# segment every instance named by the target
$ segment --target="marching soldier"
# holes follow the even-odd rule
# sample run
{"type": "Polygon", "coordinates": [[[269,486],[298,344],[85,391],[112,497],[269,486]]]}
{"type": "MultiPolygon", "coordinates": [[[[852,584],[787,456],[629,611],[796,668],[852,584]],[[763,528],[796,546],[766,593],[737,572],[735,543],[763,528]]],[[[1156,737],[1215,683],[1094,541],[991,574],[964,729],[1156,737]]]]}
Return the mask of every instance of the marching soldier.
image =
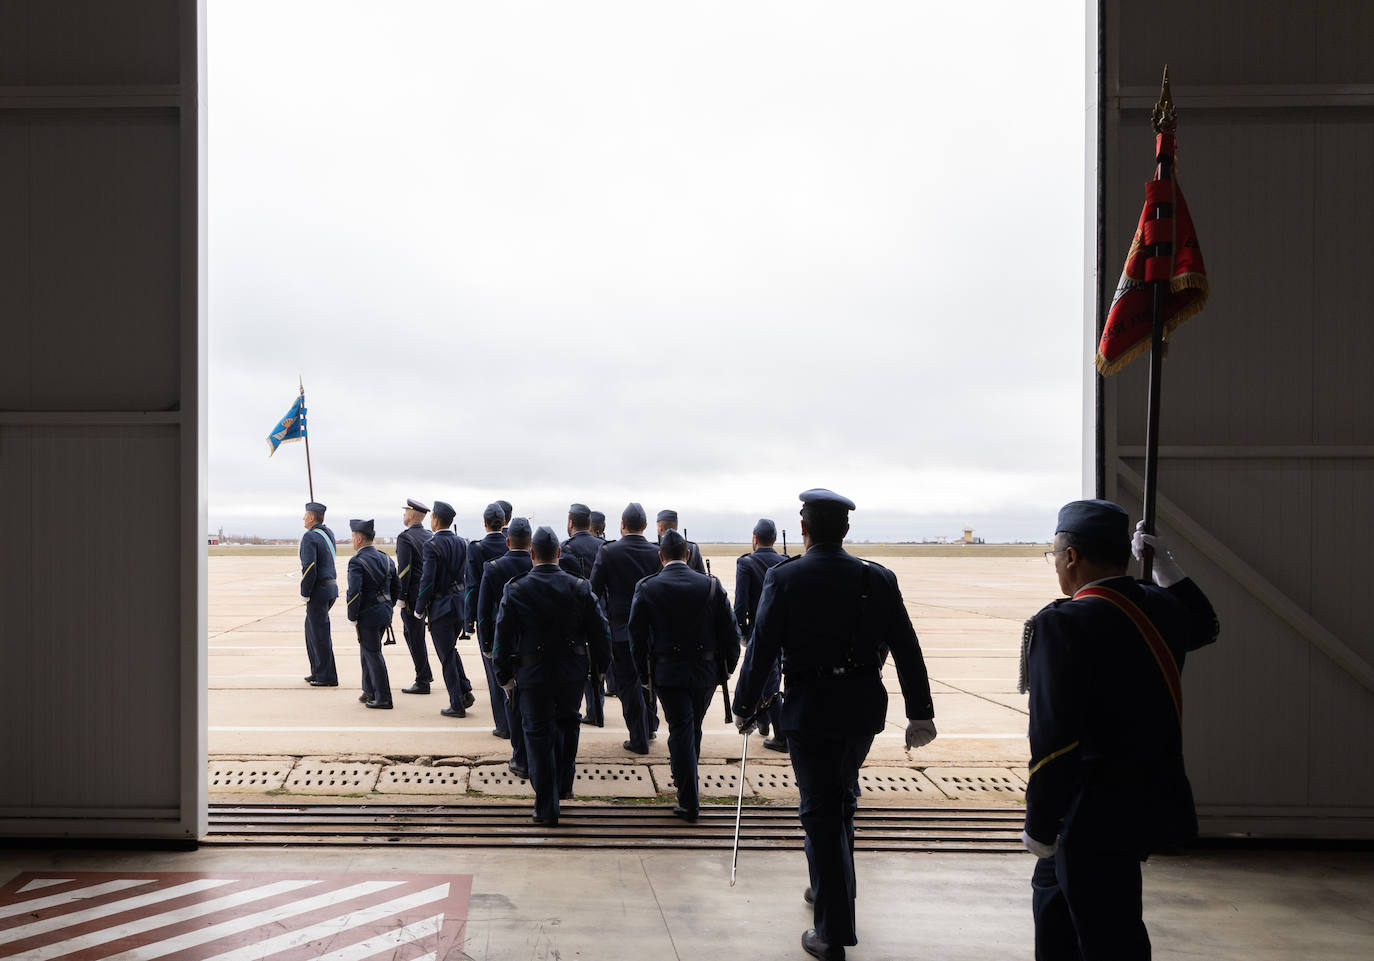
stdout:
{"type": "Polygon", "coordinates": [[[1032,878],[1036,959],[1148,959],[1152,951],[1142,916],[1141,863],[1152,850],[1196,836],[1197,821],[1182,754],[1182,671],[1186,654],[1214,641],[1220,629],[1210,602],[1157,538],[1137,530],[1133,543],[1126,511],[1108,500],[1073,501],[1060,510],[1051,559],[1064,597],[1045,607],[1026,624],[1020,690],[1030,692],[1030,761],[1023,842],[1039,857],[1032,878]],[[1153,585],[1126,575],[1130,555],[1154,548],[1153,585]]]}
{"type": "Polygon", "coordinates": [[[622,513],[620,539],[603,547],[598,554],[591,573],[592,590],[602,601],[609,621],[612,645],[612,671],[629,737],[623,744],[625,750],[638,755],[648,755],[648,744],[658,725],[657,711],[651,695],[648,700],[640,686],[629,646],[628,622],[635,587],[642,578],[660,570],[658,549],[642,535],[648,520],[641,504],[631,502],[622,513]]]}
{"type": "Polygon", "coordinates": [[[424,546],[421,578],[417,591],[416,614],[420,617],[428,617],[429,629],[449,697],[449,704],[439,712],[445,717],[460,718],[466,716],[466,708],[476,703],[456,646],[459,629],[463,623],[462,582],[466,557],[466,542],[450,528],[456,513],[451,505],[435,500],[431,514],[431,525],[434,535],[424,546]]]}
{"type": "Polygon", "coordinates": [[[557,825],[561,800],[572,798],[580,724],[578,709],[588,672],[604,670],[610,658],[609,629],[587,582],[558,569],[559,542],[554,530],[542,526],[533,537],[533,568],[507,583],[497,613],[493,655],[500,684],[517,701],[528,748],[530,779],[535,792],[534,824],[557,825]]]}
{"type": "MultiPolygon", "coordinates": [[[[771,519],[760,519],[755,525],[752,535],[752,553],[742,555],[737,559],[736,570],[734,614],[740,633],[747,643],[754,622],[767,571],[784,560],[773,548],[777,535],[776,526],[771,519]]],[[[781,705],[775,702],[759,720],[759,732],[765,736],[764,748],[787,753],[787,739],[777,727],[781,714],[781,705]],[[768,737],[771,725],[773,736],[768,737]]],[[[764,685],[763,695],[765,699],[780,688],[779,666],[775,663],[764,685]]]]}
{"type": "Polygon", "coordinates": [[[813,489],[800,494],[804,554],[775,565],[764,586],[736,689],[734,711],[740,731],[748,734],[774,663],[781,654],[785,690],[780,729],[786,737],[800,795],[799,814],[805,833],[810,883],[805,896],[813,905],[814,926],[802,935],[802,949],[818,959],[844,959],[844,946],[856,944],[853,842],[859,771],[876,735],[885,725],[888,698],[880,672],[890,650],[894,658],[907,713],[906,745],[909,750],[929,743],[936,735],[926,667],[894,574],[879,565],[850,555],[842,547],[853,502],[829,490],[813,489]]]}
{"type": "MultiPolygon", "coordinates": [[[[590,529],[594,513],[584,504],[574,503],[569,507],[567,525],[568,539],[563,542],[560,549],[560,567],[580,577],[589,577],[604,540],[593,535],[590,529]],[[574,562],[578,569],[571,567],[574,562]]],[[[589,677],[586,695],[586,708],[583,718],[604,717],[604,690],[594,677],[589,677]]],[[[601,516],[604,531],[604,515],[601,516]]]]}
{"type": "MultiPolygon", "coordinates": [[[[678,513],[671,509],[665,509],[658,512],[657,517],[657,534],[660,541],[667,530],[678,530],[678,513]]],[[[689,553],[687,564],[693,570],[699,573],[705,573],[704,563],[699,546],[694,542],[688,541],[689,553]]]]}
{"type": "Polygon", "coordinates": [[[429,511],[428,506],[408,497],[403,513],[403,523],[407,526],[396,539],[396,558],[401,584],[400,600],[403,635],[414,666],[414,681],[412,686],[402,689],[403,694],[429,694],[433,677],[427,654],[427,643],[424,620],[415,613],[417,595],[422,572],[424,546],[433,535],[422,524],[429,511]]]}
{"type": "Polygon", "coordinates": [[[527,778],[529,774],[525,739],[521,723],[519,700],[509,696],[507,692],[496,694],[501,688],[494,652],[496,619],[503,592],[508,582],[531,569],[531,530],[528,520],[522,517],[512,519],[508,527],[507,552],[484,565],[479,592],[478,611],[478,639],[485,656],[492,659],[488,662],[494,687],[491,692],[494,704],[497,696],[502,698],[501,713],[497,724],[504,722],[513,750],[507,767],[518,777],[527,778]]]}
{"type": "Polygon", "coordinates": [[[698,818],[698,765],[703,721],[718,684],[733,672],[739,657],[739,638],[726,595],[717,579],[691,570],[687,565],[688,543],[676,530],[665,531],[659,547],[663,569],[639,581],[634,593],[628,625],[631,651],[642,687],[652,685],[669,726],[668,751],[678,799],[672,814],[691,823],[698,818]]]}
{"type": "Polygon", "coordinates": [[[393,705],[387,669],[382,653],[382,633],[392,620],[393,605],[401,590],[401,584],[392,558],[373,547],[375,528],[373,519],[349,521],[354,552],[347,566],[347,617],[356,624],[362,668],[362,700],[368,709],[392,709],[393,705]]]}
{"type": "Polygon", "coordinates": [[[491,661],[491,624],[487,625],[485,643],[479,622],[480,608],[480,589],[486,563],[505,555],[508,550],[507,538],[501,532],[504,522],[504,514],[498,503],[488,504],[483,513],[484,536],[479,540],[470,541],[468,545],[467,568],[465,579],[465,604],[470,633],[478,635],[479,650],[487,680],[494,724],[492,735],[504,739],[511,738],[504,694],[500,693],[491,661]]]}
{"type": "Polygon", "coordinates": [[[503,512],[503,525],[500,532],[504,535],[507,534],[509,525],[513,515],[513,506],[510,501],[502,500],[495,501],[501,508],[503,512]]]}
{"type": "Polygon", "coordinates": [[[304,679],[313,687],[338,687],[338,678],[332,643],[329,612],[339,595],[335,562],[336,550],[334,533],[324,524],[325,504],[312,501],[306,504],[303,522],[306,532],[300,541],[299,554],[302,571],[300,587],[301,596],[307,599],[304,632],[310,672],[304,679]]]}
{"type": "Polygon", "coordinates": [[[603,547],[607,542],[606,535],[606,521],[605,514],[600,511],[591,511],[589,515],[590,521],[590,533],[600,541],[603,547]]]}

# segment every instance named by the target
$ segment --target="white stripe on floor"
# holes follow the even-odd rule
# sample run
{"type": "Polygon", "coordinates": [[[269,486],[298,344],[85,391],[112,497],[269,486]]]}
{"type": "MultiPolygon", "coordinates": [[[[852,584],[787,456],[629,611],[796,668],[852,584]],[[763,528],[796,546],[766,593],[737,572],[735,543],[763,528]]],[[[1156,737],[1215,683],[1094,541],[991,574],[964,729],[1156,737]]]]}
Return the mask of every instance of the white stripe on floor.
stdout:
{"type": "MultiPolygon", "coordinates": [[[[361,961],[383,951],[430,936],[437,936],[441,928],[443,915],[439,914],[406,926],[395,931],[376,936],[319,957],[314,961],[361,961]]],[[[435,958],[435,953],[431,952],[426,957],[431,959],[435,958]]]]}
{"type": "Polygon", "coordinates": [[[120,900],[83,910],[37,921],[0,931],[0,945],[43,934],[165,901],[232,883],[229,879],[200,879],[138,896],[120,900]]]}
{"type": "Polygon", "coordinates": [[[64,879],[36,879],[25,884],[17,893],[24,893],[55,885],[67,883],[75,879],[68,878],[64,879]]]}
{"type": "Polygon", "coordinates": [[[11,917],[42,909],[71,903],[75,901],[97,897],[133,887],[152,883],[154,879],[123,879],[106,882],[60,894],[18,902],[13,904],[0,906],[0,919],[11,917]]]}

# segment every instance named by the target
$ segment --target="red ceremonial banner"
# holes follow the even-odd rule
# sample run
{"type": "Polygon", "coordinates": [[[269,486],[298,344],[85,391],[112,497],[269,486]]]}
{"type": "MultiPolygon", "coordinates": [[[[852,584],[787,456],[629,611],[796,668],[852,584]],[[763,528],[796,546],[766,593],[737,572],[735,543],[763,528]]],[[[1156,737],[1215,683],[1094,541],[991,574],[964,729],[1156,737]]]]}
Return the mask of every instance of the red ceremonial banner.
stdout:
{"type": "MultiPolygon", "coordinates": [[[[1118,371],[1151,347],[1153,297],[1150,282],[1158,280],[1167,282],[1161,309],[1165,342],[1175,328],[1204,308],[1208,295],[1208,285],[1199,242],[1177,177],[1166,180],[1153,180],[1146,184],[1147,195],[1098,347],[1096,366],[1104,377],[1118,371]],[[1171,243],[1170,255],[1147,257],[1148,248],[1155,243],[1171,243]],[[1161,205],[1169,205],[1173,216],[1156,219],[1156,210],[1161,205]]],[[[1156,160],[1173,158],[1174,136],[1166,132],[1157,137],[1156,160]]]]}

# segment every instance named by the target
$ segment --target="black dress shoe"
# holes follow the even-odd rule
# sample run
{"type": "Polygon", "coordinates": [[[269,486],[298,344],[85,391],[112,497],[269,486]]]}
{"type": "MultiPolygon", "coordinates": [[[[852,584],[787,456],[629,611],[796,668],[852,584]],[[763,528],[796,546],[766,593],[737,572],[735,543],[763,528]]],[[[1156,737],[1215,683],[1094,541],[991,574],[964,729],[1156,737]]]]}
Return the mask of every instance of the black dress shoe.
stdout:
{"type": "Polygon", "coordinates": [[[465,710],[455,710],[451,707],[444,707],[439,713],[443,716],[453,718],[463,718],[467,716],[465,710]]]}
{"type": "Polygon", "coordinates": [[[527,768],[516,765],[513,761],[508,763],[508,768],[511,774],[519,778],[527,780],[529,779],[529,773],[527,768]]]}
{"type": "Polygon", "coordinates": [[[698,819],[698,812],[694,810],[690,810],[680,805],[675,805],[671,812],[673,816],[681,819],[689,823],[696,823],[698,819]]]}
{"type": "Polygon", "coordinates": [[[807,904],[814,906],[815,901],[813,889],[808,885],[804,890],[804,899],[807,904]]]}
{"type": "Polygon", "coordinates": [[[466,709],[474,706],[476,700],[474,695],[470,691],[463,693],[461,702],[464,709],[466,709]]]}
{"type": "Polygon", "coordinates": [[[428,695],[430,692],[430,685],[418,682],[415,682],[412,686],[401,689],[403,694],[415,694],[428,695]]]}
{"type": "Polygon", "coordinates": [[[824,961],[843,961],[845,954],[843,946],[832,946],[818,937],[814,929],[809,929],[802,934],[801,942],[803,949],[810,955],[824,961]]]}
{"type": "Polygon", "coordinates": [[[498,738],[509,740],[511,736],[509,731],[497,728],[492,730],[492,735],[498,738]]]}
{"type": "Polygon", "coordinates": [[[309,682],[311,687],[335,687],[339,686],[337,681],[333,682],[329,682],[317,680],[312,680],[309,682]]]}
{"type": "Polygon", "coordinates": [[[650,752],[647,746],[643,748],[636,748],[630,740],[623,741],[623,747],[625,750],[638,755],[646,755],[650,752]]]}
{"type": "Polygon", "coordinates": [[[365,704],[372,700],[373,700],[373,695],[368,692],[364,692],[358,698],[359,702],[365,704]]]}
{"type": "Polygon", "coordinates": [[[553,827],[557,827],[559,822],[557,818],[545,818],[534,814],[531,818],[531,823],[535,825],[553,827]]]}
{"type": "Polygon", "coordinates": [[[393,704],[390,700],[385,702],[374,700],[370,700],[364,705],[370,709],[393,709],[393,704]]]}
{"type": "Polygon", "coordinates": [[[763,741],[763,746],[768,749],[783,753],[789,753],[788,743],[785,737],[779,736],[774,738],[768,738],[763,741]]]}
{"type": "Polygon", "coordinates": [[[316,679],[314,675],[308,675],[303,678],[306,682],[314,682],[316,679]]]}

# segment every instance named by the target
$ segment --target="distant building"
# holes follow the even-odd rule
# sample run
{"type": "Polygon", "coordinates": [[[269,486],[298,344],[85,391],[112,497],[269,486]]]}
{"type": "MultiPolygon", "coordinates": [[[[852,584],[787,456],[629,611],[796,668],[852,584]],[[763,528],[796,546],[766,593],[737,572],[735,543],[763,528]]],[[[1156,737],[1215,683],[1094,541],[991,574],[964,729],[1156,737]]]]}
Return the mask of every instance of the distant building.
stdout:
{"type": "Polygon", "coordinates": [[[972,527],[965,527],[963,533],[962,543],[968,545],[981,544],[985,543],[983,538],[974,537],[972,527]]]}

